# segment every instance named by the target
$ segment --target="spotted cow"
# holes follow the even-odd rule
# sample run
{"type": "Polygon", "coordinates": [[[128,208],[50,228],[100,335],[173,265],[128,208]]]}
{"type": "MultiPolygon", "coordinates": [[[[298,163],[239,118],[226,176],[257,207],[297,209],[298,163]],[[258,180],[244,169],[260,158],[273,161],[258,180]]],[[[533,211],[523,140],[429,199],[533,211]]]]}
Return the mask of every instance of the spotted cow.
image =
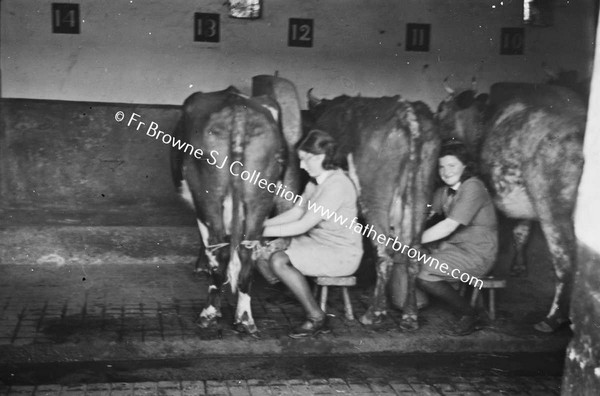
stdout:
{"type": "Polygon", "coordinates": [[[573,91],[557,85],[516,83],[497,83],[492,86],[489,94],[477,95],[475,89],[471,89],[458,93],[447,87],[449,95],[439,106],[437,114],[441,135],[445,138],[454,137],[470,143],[474,153],[479,157],[482,174],[492,193],[496,207],[508,217],[520,220],[513,233],[517,253],[514,259],[512,270],[515,275],[525,271],[524,247],[529,235],[532,221],[539,221],[549,248],[557,280],[553,304],[545,320],[535,325],[536,330],[548,332],[552,331],[567,318],[571,286],[575,262],[575,242],[573,217],[577,188],[583,168],[582,146],[586,120],[586,108],[583,101],[573,91]]]}

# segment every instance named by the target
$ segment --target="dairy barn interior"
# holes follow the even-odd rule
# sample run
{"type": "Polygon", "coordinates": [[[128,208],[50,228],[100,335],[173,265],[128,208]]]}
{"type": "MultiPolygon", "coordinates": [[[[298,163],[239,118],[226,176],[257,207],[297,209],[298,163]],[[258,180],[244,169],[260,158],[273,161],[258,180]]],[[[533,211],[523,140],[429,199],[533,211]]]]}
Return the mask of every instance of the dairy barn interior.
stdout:
{"type": "MultiPolygon", "coordinates": [[[[600,100],[598,65],[594,66],[598,0],[307,0],[205,1],[112,0],[80,1],[1,0],[0,15],[0,394],[89,394],[93,391],[157,394],[314,394],[336,389],[348,394],[445,394],[498,392],[520,394],[598,394],[600,390],[600,284],[597,227],[600,221],[598,177],[600,146],[596,109],[600,100]],[[481,330],[462,338],[439,335],[450,315],[435,299],[419,312],[419,330],[407,333],[398,329],[403,313],[392,307],[383,323],[369,326],[345,317],[342,293],[330,286],[327,312],[332,314],[333,332],[310,340],[289,340],[285,335],[289,327],[303,318],[300,305],[281,290],[277,299],[257,271],[251,291],[253,315],[261,336],[236,333],[232,327],[236,298],[225,293],[219,325],[203,329],[195,322],[207,299],[207,273],[193,269],[201,244],[194,213],[177,194],[170,168],[170,143],[151,134],[149,127],[174,135],[184,100],[195,92],[221,91],[232,85],[246,95],[253,95],[253,76],[276,75],[294,84],[300,111],[307,109],[307,91],[324,100],[343,95],[367,97],[399,96],[407,101],[422,101],[435,113],[450,87],[458,91],[472,87],[485,94],[495,82],[545,83],[560,76],[589,104],[584,149],[585,162],[575,214],[577,270],[573,272],[570,324],[551,334],[536,333],[531,326],[542,319],[552,304],[556,280],[549,249],[539,225],[534,225],[526,250],[527,272],[516,278],[508,274],[513,253],[508,222],[500,222],[500,251],[492,274],[507,285],[495,291],[494,315],[481,330]]],[[[374,252],[368,249],[357,273],[357,286],[347,288],[356,319],[366,311],[375,282],[374,252]]],[[[490,312],[490,292],[483,290],[481,304],[490,312]]]]}

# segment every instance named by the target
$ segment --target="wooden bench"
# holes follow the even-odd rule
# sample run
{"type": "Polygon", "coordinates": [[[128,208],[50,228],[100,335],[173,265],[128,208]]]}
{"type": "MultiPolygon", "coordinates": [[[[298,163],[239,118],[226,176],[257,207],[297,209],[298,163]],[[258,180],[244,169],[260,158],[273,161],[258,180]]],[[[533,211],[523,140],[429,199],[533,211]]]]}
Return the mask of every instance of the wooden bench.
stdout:
{"type": "Polygon", "coordinates": [[[345,317],[349,320],[354,320],[354,316],[349,294],[348,287],[355,286],[356,284],[356,277],[352,276],[347,276],[345,277],[318,277],[314,278],[315,284],[314,293],[316,298],[318,297],[319,287],[321,288],[320,302],[320,306],[323,311],[326,312],[327,299],[328,295],[328,287],[333,286],[341,287],[343,295],[345,317]]]}

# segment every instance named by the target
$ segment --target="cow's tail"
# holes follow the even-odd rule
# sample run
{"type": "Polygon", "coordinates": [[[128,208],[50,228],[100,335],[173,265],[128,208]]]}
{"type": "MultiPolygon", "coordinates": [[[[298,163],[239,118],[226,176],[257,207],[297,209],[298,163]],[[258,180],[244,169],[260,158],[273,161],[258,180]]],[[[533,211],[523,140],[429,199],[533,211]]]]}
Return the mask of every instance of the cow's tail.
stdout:
{"type": "MultiPolygon", "coordinates": [[[[241,178],[232,176],[230,179],[230,189],[232,200],[231,241],[230,239],[230,261],[228,267],[228,279],[233,293],[237,292],[239,274],[241,270],[241,261],[238,250],[242,239],[242,235],[244,231],[244,219],[243,182],[241,178]]],[[[230,152],[232,159],[232,164],[236,161],[243,164],[244,154],[244,150],[246,110],[241,106],[234,106],[230,147],[230,152]]]]}
{"type": "MultiPolygon", "coordinates": [[[[178,190],[181,188],[183,180],[183,159],[185,154],[184,152],[173,147],[170,153],[170,157],[171,173],[173,182],[178,190]]],[[[184,120],[182,115],[176,125],[174,132],[173,131],[174,138],[182,139],[184,130],[184,120]]]]}
{"type": "Polygon", "coordinates": [[[418,174],[420,159],[420,150],[422,141],[421,130],[416,112],[411,103],[407,101],[402,101],[402,107],[401,116],[409,132],[409,156],[408,167],[405,171],[408,175],[406,189],[405,200],[404,204],[406,209],[403,212],[402,218],[403,226],[410,230],[409,236],[413,239],[409,243],[414,244],[419,242],[418,237],[420,237],[418,230],[418,226],[414,212],[416,209],[418,191],[417,193],[418,174]]]}
{"type": "MultiPolygon", "coordinates": [[[[170,153],[170,160],[172,180],[178,193],[188,205],[194,208],[193,200],[190,188],[185,180],[183,173],[183,163],[185,152],[173,146],[170,153]]],[[[185,124],[184,115],[182,114],[173,132],[174,139],[185,140],[185,124]]]]}

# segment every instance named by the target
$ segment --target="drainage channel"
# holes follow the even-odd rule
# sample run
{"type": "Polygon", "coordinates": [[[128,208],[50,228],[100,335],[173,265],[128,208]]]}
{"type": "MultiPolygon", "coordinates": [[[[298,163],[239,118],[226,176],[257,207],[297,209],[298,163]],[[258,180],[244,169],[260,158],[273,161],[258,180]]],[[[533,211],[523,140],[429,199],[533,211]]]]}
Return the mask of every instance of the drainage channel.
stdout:
{"type": "Polygon", "coordinates": [[[422,376],[447,378],[488,376],[492,375],[504,378],[516,376],[527,377],[545,376],[550,377],[561,377],[565,353],[462,354],[437,353],[433,354],[389,354],[290,356],[201,356],[191,359],[132,360],[122,361],[59,362],[48,364],[25,364],[0,366],[0,381],[6,385],[58,384],[62,385],[113,382],[121,382],[213,380],[218,381],[252,379],[260,378],[267,381],[271,379],[355,378],[359,379],[378,378],[396,378],[404,376],[418,377],[422,376]]]}

